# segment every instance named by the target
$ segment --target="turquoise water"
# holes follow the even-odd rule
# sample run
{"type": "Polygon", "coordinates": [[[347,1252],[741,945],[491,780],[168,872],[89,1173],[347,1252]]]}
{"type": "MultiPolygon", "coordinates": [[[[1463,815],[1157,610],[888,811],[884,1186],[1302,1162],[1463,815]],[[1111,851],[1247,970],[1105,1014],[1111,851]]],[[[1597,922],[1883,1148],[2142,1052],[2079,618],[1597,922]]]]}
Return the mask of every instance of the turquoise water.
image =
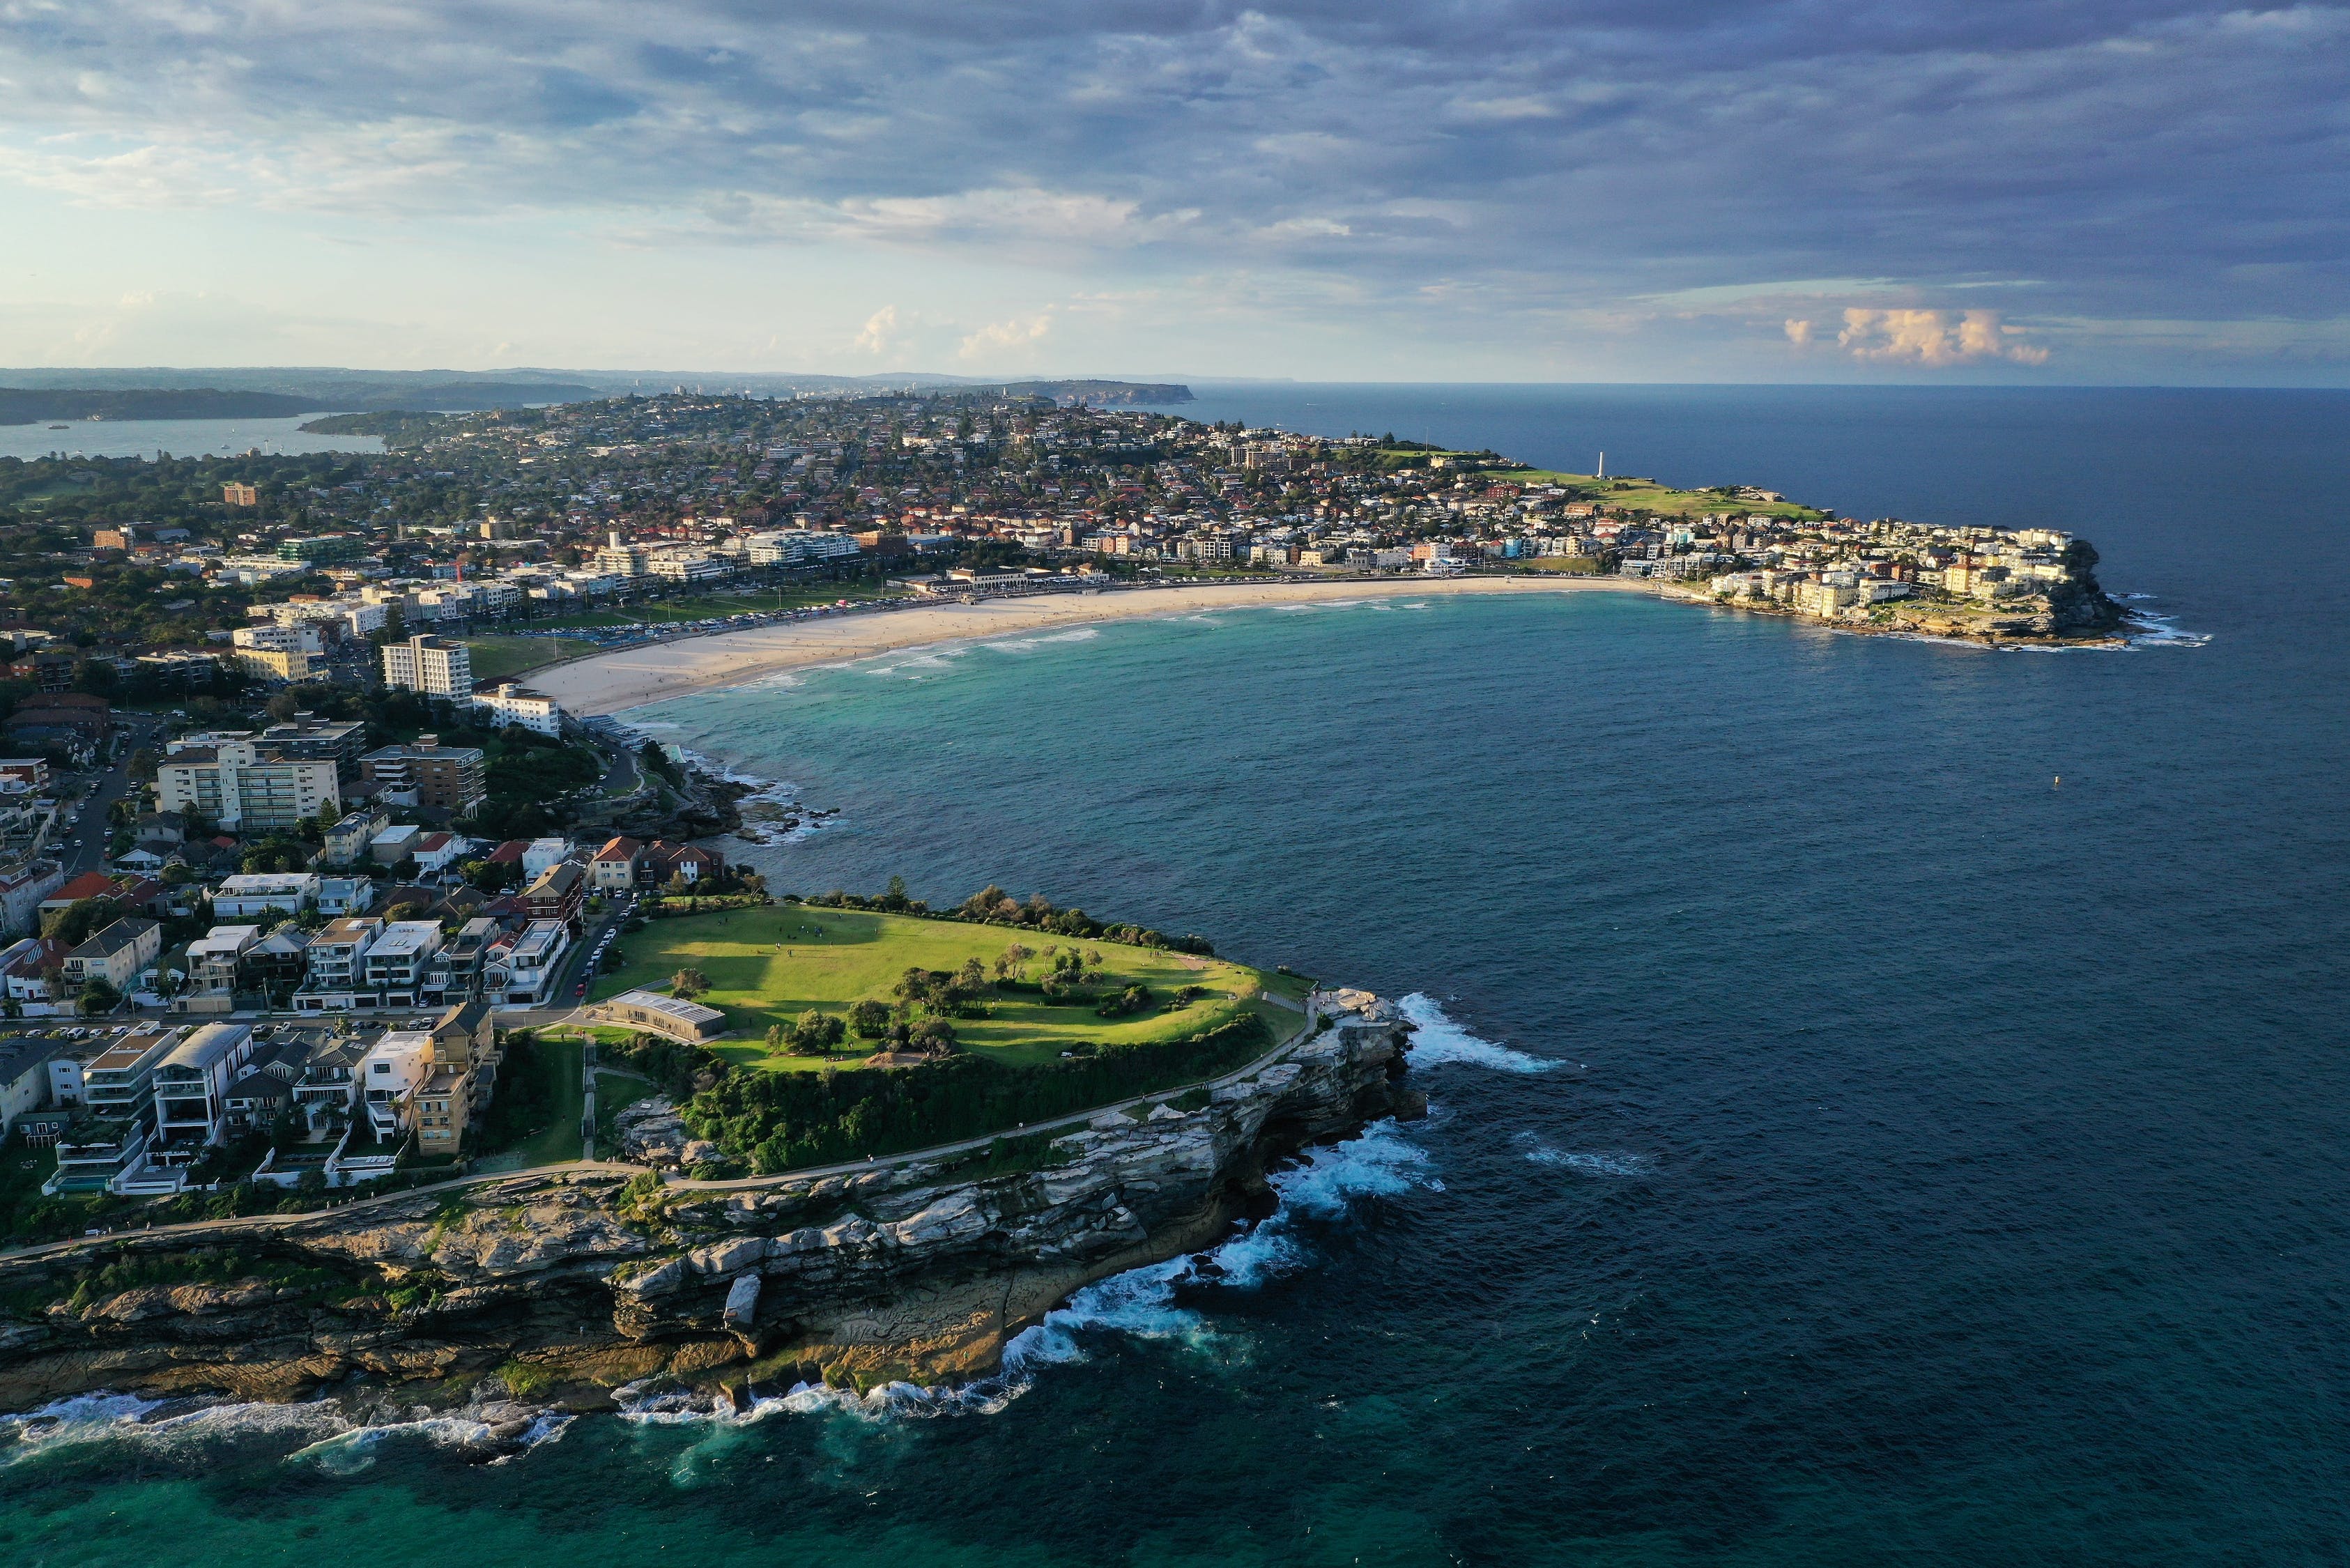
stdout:
{"type": "MultiPolygon", "coordinates": [[[[1226,1250],[1222,1285],[1132,1275],[1089,1293],[1034,1341],[1007,1385],[952,1406],[848,1410],[805,1397],[741,1421],[584,1419],[505,1465],[471,1465],[432,1428],[339,1438],[232,1411],[157,1431],[111,1432],[88,1406],[78,1436],[0,1449],[0,1545],[24,1563],[399,1562],[452,1549],[493,1562],[1023,1563],[2328,1563],[2349,1556],[2350,1361],[2342,1329],[2350,1261],[2350,1051],[2345,1048],[2345,588],[2341,400],[2213,400],[2189,421],[2164,403],[2085,396],[1997,472],[1960,398],[1943,432],[1913,431],[1887,511],[1970,519],[2066,444],[2109,579],[2208,642],[2106,653],[2006,653],[1855,636],[1618,595],[1392,602],[1145,622],[882,659],[638,715],[842,815],[799,842],[753,851],[787,888],[874,888],[899,872],[923,896],[956,898],[986,880],[1215,939],[1232,954],[1415,997],[1430,1121],[1380,1131],[1289,1176],[1277,1220],[1226,1250]]],[[[1834,406],[1795,467],[1871,416],[1834,406]]]]}

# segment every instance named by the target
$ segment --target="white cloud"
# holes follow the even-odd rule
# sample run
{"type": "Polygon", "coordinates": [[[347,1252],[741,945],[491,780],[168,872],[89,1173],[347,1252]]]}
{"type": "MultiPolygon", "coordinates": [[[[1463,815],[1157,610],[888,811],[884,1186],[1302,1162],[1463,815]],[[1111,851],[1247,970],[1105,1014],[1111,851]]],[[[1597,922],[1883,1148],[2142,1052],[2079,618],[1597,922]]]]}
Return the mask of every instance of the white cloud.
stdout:
{"type": "MultiPolygon", "coordinates": [[[[2015,341],[2021,329],[2002,327],[1998,312],[1973,309],[1957,313],[1927,309],[1872,309],[1854,307],[1843,311],[1844,325],[1835,340],[1856,358],[1941,367],[1984,359],[2003,359],[2033,367],[2048,361],[2048,349],[2015,341]]],[[[1791,322],[1788,336],[1799,343],[1806,339],[1796,337],[1791,322]]]]}
{"type": "Polygon", "coordinates": [[[964,361],[992,360],[1033,348],[1048,336],[1055,323],[1051,308],[1030,317],[990,324],[962,338],[957,354],[964,361]]]}

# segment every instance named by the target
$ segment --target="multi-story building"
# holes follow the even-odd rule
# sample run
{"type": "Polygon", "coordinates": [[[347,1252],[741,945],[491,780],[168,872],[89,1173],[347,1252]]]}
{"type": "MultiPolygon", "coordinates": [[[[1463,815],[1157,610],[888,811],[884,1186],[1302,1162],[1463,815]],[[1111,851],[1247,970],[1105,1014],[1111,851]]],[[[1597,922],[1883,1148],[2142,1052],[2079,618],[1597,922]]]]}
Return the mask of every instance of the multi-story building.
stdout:
{"type": "Polygon", "coordinates": [[[382,648],[384,680],[387,686],[458,701],[470,700],[473,689],[469,649],[462,642],[420,635],[401,643],[389,643],[382,648]]]}
{"type": "Polygon", "coordinates": [[[311,938],[305,950],[307,970],[299,989],[293,993],[292,1003],[297,1012],[345,1011],[360,1004],[369,992],[365,983],[364,959],[383,929],[384,921],[375,917],[349,917],[333,921],[311,938]]]}
{"type": "Polygon", "coordinates": [[[290,682],[307,680],[314,674],[326,646],[323,634],[316,622],[284,626],[273,622],[234,628],[231,636],[236,662],[247,674],[290,682]]]}
{"type": "Polygon", "coordinates": [[[317,903],[320,878],[311,873],[246,873],[225,877],[213,894],[213,908],[215,918],[231,920],[276,914],[295,918],[317,903]]]}
{"type": "Polygon", "coordinates": [[[493,948],[484,970],[484,997],[499,1006],[527,1009],[546,1007],[553,1002],[564,957],[570,946],[570,934],[565,923],[557,919],[533,919],[519,935],[493,948]]]}
{"type": "Polygon", "coordinates": [[[227,741],[217,745],[185,748],[166,758],[158,767],[157,788],[160,810],[201,814],[225,827],[267,831],[287,829],[323,812],[338,815],[342,802],[336,764],[331,761],[295,759],[244,741],[227,741]]]}
{"type": "Polygon", "coordinates": [[[338,867],[352,866],[369,857],[369,846],[373,838],[390,826],[389,814],[369,806],[348,814],[325,831],[323,858],[326,864],[338,867]]]}
{"type": "Polygon", "coordinates": [[[555,699],[542,692],[510,682],[502,682],[490,692],[477,694],[473,700],[478,709],[484,710],[495,728],[515,723],[533,732],[554,737],[561,734],[562,711],[555,699]]]}
{"type": "Polygon", "coordinates": [[[368,997],[365,1005],[413,1006],[425,974],[444,946],[439,923],[430,920],[400,920],[389,923],[368,947],[361,959],[360,983],[368,997]]]}
{"type": "Polygon", "coordinates": [[[622,891],[633,888],[637,884],[645,847],[641,842],[623,835],[612,838],[598,850],[590,862],[589,870],[594,886],[600,891],[622,891]]]}
{"type": "Polygon", "coordinates": [[[156,1145],[203,1147],[219,1141],[226,1129],[226,1092],[254,1052],[254,1033],[251,1026],[216,1023],[195,1027],[163,1056],[152,1071],[156,1145]]]}
{"type": "Polygon", "coordinates": [[[391,745],[367,753],[360,761],[361,783],[387,804],[409,805],[454,817],[469,815],[486,799],[484,753],[477,748],[442,746],[435,735],[424,734],[412,745],[391,745]]]}
{"type": "Polygon", "coordinates": [[[377,1139],[389,1139],[412,1124],[414,1090],[432,1075],[432,1034],[421,1031],[396,1031],[384,1033],[361,1061],[357,1080],[359,1104],[377,1139]]]}
{"type": "Polygon", "coordinates": [[[233,1012],[240,969],[246,952],[259,941],[262,929],[256,925],[215,925],[205,936],[190,943],[187,949],[187,986],[172,1002],[174,1011],[195,1013],[213,1013],[233,1012]]]}
{"type": "Polygon", "coordinates": [[[63,979],[69,987],[101,982],[120,992],[128,990],[154,961],[161,951],[161,928],[156,922],[125,917],[114,920],[69,951],[63,963],[63,979]]]}
{"type": "Polygon", "coordinates": [[[588,894],[588,879],[584,868],[569,861],[556,864],[531,883],[522,895],[530,919],[559,921],[576,929],[588,894]]]}

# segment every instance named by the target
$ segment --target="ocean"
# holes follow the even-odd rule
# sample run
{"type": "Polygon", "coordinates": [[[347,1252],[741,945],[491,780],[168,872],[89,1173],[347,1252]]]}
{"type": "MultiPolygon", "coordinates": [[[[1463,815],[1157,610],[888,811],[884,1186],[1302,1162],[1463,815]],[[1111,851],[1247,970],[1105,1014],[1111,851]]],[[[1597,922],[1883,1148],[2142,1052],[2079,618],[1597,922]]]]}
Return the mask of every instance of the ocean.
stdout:
{"type": "Polygon", "coordinates": [[[127,1405],[85,1400],[0,1439],[0,1544],[17,1563],[389,1563],[450,1550],[498,1563],[1275,1564],[2305,1563],[2348,1557],[2350,1049],[2345,1038],[2346,493],[2350,400],[2334,393],[1753,389],[1453,389],[1202,387],[1198,416],[1414,434],[1582,469],[1605,438],[1611,469],[1687,483],[1753,482],[1856,514],[2073,528],[2096,542],[2106,581],[2166,628],[2126,651],[2009,652],[1857,635],[1626,595],[1397,599],[1130,622],[890,656],[639,710],[633,719],[839,816],[771,846],[735,846],[785,889],[878,888],[894,873],[935,900],[995,881],[1406,1000],[1432,1116],[1316,1155],[1208,1287],[1148,1270],[1093,1287],[1026,1339],[1004,1379],[938,1399],[778,1398],[743,1418],[669,1408],[576,1420],[508,1462],[467,1463],[443,1424],[338,1434],[317,1412],[228,1409],[140,1427],[127,1405]]]}

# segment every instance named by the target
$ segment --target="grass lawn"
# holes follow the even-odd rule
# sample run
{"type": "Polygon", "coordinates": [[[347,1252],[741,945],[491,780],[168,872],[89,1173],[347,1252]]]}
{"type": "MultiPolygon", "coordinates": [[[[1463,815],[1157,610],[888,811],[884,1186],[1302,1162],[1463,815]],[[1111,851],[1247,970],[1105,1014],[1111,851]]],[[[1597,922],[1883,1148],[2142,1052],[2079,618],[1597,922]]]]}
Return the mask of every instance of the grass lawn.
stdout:
{"type": "Polygon", "coordinates": [[[509,1152],[521,1154],[524,1168],[582,1158],[580,1123],[584,1108],[582,1049],[576,1042],[549,1043],[546,1058],[553,1070],[553,1110],[547,1124],[509,1152]]]}
{"type": "Polygon", "coordinates": [[[463,639],[471,654],[472,671],[477,680],[509,679],[553,662],[598,651],[598,645],[584,639],[530,637],[486,637],[463,639]]]}
{"type": "Polygon", "coordinates": [[[658,624],[693,621],[757,611],[790,610],[831,604],[844,598],[855,602],[878,597],[880,590],[869,584],[826,583],[788,586],[780,590],[770,588],[631,605],[620,608],[583,612],[537,624],[555,629],[611,628],[642,623],[658,624]]]}
{"type": "MultiPolygon", "coordinates": [[[[894,1001],[890,991],[907,967],[952,971],[975,957],[993,977],[994,960],[1016,940],[1039,953],[1051,945],[1100,952],[1107,992],[1141,982],[1161,1000],[1159,1008],[1131,1017],[1104,1020],[1090,1007],[1048,1006],[1035,992],[1003,992],[989,1002],[990,1018],[951,1021],[960,1044],[1015,1065],[1051,1061],[1077,1040],[1113,1044],[1189,1037],[1254,1010],[1284,1039],[1304,1020],[1300,1010],[1264,999],[1268,986],[1295,1002],[1310,985],[1301,977],[1273,975],[1225,961],[1102,941],[1082,942],[1006,928],[873,912],[785,905],[652,921],[626,939],[627,967],[598,981],[592,995],[600,999],[628,989],[664,989],[679,968],[700,968],[713,986],[700,1001],[725,1011],[733,1037],[712,1047],[732,1061],[775,1070],[810,1070],[860,1059],[873,1048],[851,1036],[843,1053],[825,1059],[769,1053],[764,1032],[812,1008],[841,1015],[858,1000],[894,1001]],[[1164,1004],[1180,986],[1200,986],[1206,993],[1180,1010],[1164,1004]]],[[[1030,961],[1031,976],[1043,972],[1042,960],[1030,961]]]]}
{"type": "Polygon", "coordinates": [[[1768,503],[1740,500],[1721,493],[1674,489],[1646,478],[1599,478],[1557,471],[1524,470],[1486,470],[1466,476],[1476,481],[1582,488],[1589,500],[1630,508],[1644,508],[1661,515],[1694,516],[1711,513],[1756,514],[1801,520],[1817,519],[1825,514],[1791,502],[1768,503]]]}

